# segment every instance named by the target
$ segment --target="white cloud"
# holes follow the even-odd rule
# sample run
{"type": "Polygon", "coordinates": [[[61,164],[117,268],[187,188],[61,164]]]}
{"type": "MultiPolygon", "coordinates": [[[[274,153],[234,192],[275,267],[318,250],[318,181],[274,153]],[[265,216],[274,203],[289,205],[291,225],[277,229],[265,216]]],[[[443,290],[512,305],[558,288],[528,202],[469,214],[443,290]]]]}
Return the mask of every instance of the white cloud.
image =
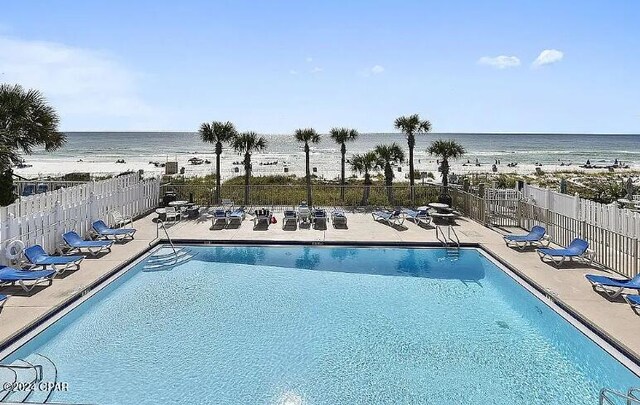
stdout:
{"type": "Polygon", "coordinates": [[[0,36],[0,70],[3,82],[20,84],[24,87],[38,89],[45,95],[60,114],[64,121],[65,116],[88,117],[118,117],[144,119],[151,117],[151,108],[138,96],[136,87],[140,76],[131,71],[113,56],[105,52],[73,47],[64,44],[48,42],[24,40],[4,36],[0,36]]]}
{"type": "Polygon", "coordinates": [[[383,66],[379,65],[376,65],[371,68],[371,73],[376,74],[380,74],[384,72],[385,70],[383,66]]]}
{"type": "Polygon", "coordinates": [[[309,73],[318,73],[323,71],[323,69],[319,67],[315,67],[309,71],[311,72],[309,73]]]}
{"type": "Polygon", "coordinates": [[[310,57],[308,57],[305,59],[307,63],[310,63],[314,60],[310,57]]]}
{"type": "Polygon", "coordinates": [[[502,56],[490,57],[486,56],[482,57],[478,60],[478,64],[483,65],[490,66],[499,69],[503,69],[516,67],[520,65],[521,63],[519,58],[515,56],[508,56],[500,55],[502,56]]]}
{"type": "Polygon", "coordinates": [[[564,52],[554,49],[549,49],[547,50],[543,50],[535,60],[532,65],[535,68],[550,64],[556,63],[562,60],[564,56],[564,52]]]}

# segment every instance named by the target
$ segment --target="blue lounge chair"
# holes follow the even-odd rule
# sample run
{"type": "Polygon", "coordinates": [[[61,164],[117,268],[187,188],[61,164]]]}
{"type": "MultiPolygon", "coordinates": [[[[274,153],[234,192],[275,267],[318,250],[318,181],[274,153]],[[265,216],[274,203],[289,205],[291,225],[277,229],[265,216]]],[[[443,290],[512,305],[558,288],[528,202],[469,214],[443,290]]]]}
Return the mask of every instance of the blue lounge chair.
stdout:
{"type": "Polygon", "coordinates": [[[296,211],[294,210],[285,210],[284,213],[282,221],[282,229],[285,229],[288,225],[293,224],[294,229],[297,228],[298,216],[296,211]]]}
{"type": "Polygon", "coordinates": [[[31,292],[38,284],[45,283],[51,284],[56,272],[55,270],[29,271],[20,270],[10,267],[4,266],[0,266],[0,286],[12,286],[17,284],[27,293],[31,292]],[[26,284],[27,281],[30,284],[26,284]]]}
{"type": "Polygon", "coordinates": [[[539,226],[534,226],[531,230],[527,235],[506,235],[503,237],[505,242],[507,246],[514,246],[523,249],[528,246],[548,246],[550,243],[550,239],[546,232],[546,228],[539,226]]]}
{"type": "Polygon", "coordinates": [[[640,295],[624,295],[624,297],[625,301],[629,304],[636,313],[640,314],[640,295]]]}
{"type": "Polygon", "coordinates": [[[120,228],[114,229],[107,226],[102,220],[98,220],[92,224],[92,228],[96,235],[100,238],[104,239],[108,239],[112,236],[114,240],[134,239],[134,235],[137,229],[129,228],[120,228]]]}
{"type": "Polygon", "coordinates": [[[625,280],[612,278],[600,275],[586,274],[585,276],[592,285],[593,289],[596,291],[600,290],[606,294],[611,298],[616,298],[622,293],[624,289],[634,289],[640,291],[640,274],[635,276],[634,278],[625,280]]]}
{"type": "Polygon", "coordinates": [[[6,301],[8,297],[5,295],[0,294],[0,310],[1,310],[6,302],[6,301]]]}
{"type": "Polygon", "coordinates": [[[397,225],[398,226],[403,224],[405,217],[400,210],[391,211],[385,210],[383,211],[376,211],[372,212],[372,216],[375,221],[381,221],[386,223],[391,226],[397,225]]]}
{"type": "Polygon", "coordinates": [[[326,228],[327,222],[327,214],[325,210],[323,209],[314,209],[312,213],[312,218],[313,228],[317,228],[321,226],[322,229],[326,228]]]}
{"type": "Polygon", "coordinates": [[[552,262],[557,266],[559,266],[566,261],[575,259],[576,260],[584,261],[590,263],[593,258],[594,253],[591,249],[590,251],[588,242],[579,238],[575,238],[567,248],[556,249],[548,248],[544,248],[536,249],[542,261],[548,260],[552,262]]]}
{"type": "Polygon", "coordinates": [[[432,217],[429,215],[428,210],[420,210],[404,209],[401,211],[405,214],[406,218],[412,221],[416,224],[419,225],[423,224],[427,227],[432,221],[432,217]]]}
{"type": "Polygon", "coordinates": [[[91,240],[87,241],[83,240],[75,231],[71,231],[64,234],[62,237],[68,249],[67,253],[72,253],[76,252],[81,253],[84,249],[93,256],[94,256],[104,251],[110,252],[114,241],[108,241],[104,240],[96,241],[91,240]]]}
{"type": "Polygon", "coordinates": [[[79,269],[80,263],[84,258],[84,256],[49,256],[40,245],[35,245],[25,249],[24,254],[30,264],[31,268],[41,267],[44,269],[50,268],[59,274],[64,272],[73,268],[76,270],[79,269]]]}
{"type": "Polygon", "coordinates": [[[334,228],[339,225],[340,226],[347,227],[347,219],[346,215],[344,211],[340,209],[334,209],[331,214],[331,221],[333,225],[334,228]]]}
{"type": "Polygon", "coordinates": [[[226,227],[227,221],[227,213],[225,210],[221,209],[217,209],[213,212],[212,221],[212,227],[215,227],[219,222],[223,222],[226,227]]]}
{"type": "Polygon", "coordinates": [[[246,214],[243,208],[237,208],[232,211],[228,211],[227,214],[227,226],[235,222],[239,225],[240,225],[245,218],[246,214]]]}

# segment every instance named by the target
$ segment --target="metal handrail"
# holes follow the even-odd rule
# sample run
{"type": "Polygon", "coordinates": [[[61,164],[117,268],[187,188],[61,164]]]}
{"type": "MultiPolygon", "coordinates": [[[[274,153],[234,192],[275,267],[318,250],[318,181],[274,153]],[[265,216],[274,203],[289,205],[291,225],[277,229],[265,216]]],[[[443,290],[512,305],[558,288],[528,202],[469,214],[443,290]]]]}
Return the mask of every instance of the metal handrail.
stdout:
{"type": "Polygon", "coordinates": [[[159,219],[158,218],[157,227],[157,232],[156,239],[159,239],[159,230],[161,227],[164,231],[166,237],[173,251],[174,257],[174,259],[177,263],[178,257],[178,253],[172,240],[169,235],[164,223],[165,222],[159,219]]]}
{"type": "Polygon", "coordinates": [[[448,244],[447,239],[441,226],[440,225],[436,225],[436,238],[440,241],[443,246],[448,246],[448,244]]]}
{"type": "MultiPolygon", "coordinates": [[[[599,399],[599,404],[601,405],[608,404],[612,405],[616,405],[617,402],[614,400],[616,399],[620,399],[624,400],[626,405],[634,405],[640,404],[640,399],[636,398],[635,396],[631,396],[608,388],[602,388],[600,392],[599,399]],[[610,398],[611,395],[615,399],[610,398]]],[[[629,394],[635,391],[640,391],[640,390],[636,388],[629,390],[629,394]]]]}
{"type": "Polygon", "coordinates": [[[454,241],[459,249],[460,245],[460,241],[456,231],[455,230],[452,225],[449,225],[448,228],[448,236],[449,240],[453,243],[454,241]],[[451,239],[451,234],[452,232],[455,237],[455,241],[452,237],[451,239]]]}

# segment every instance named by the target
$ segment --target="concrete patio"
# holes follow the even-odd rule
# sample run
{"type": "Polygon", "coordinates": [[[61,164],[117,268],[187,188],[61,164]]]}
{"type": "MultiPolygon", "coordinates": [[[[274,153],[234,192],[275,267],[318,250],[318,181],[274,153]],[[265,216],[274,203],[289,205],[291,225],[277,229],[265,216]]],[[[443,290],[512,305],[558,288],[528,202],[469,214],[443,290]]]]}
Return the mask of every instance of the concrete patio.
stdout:
{"type": "MultiPolygon", "coordinates": [[[[583,275],[588,273],[607,274],[593,267],[580,264],[571,264],[559,269],[541,262],[534,250],[522,251],[505,247],[501,233],[509,230],[492,230],[466,218],[460,218],[454,228],[462,243],[478,244],[511,267],[518,273],[566,307],[588,321],[594,329],[605,335],[636,358],[640,360],[640,319],[622,299],[611,302],[593,290],[583,275]]],[[[18,287],[2,288],[0,292],[10,296],[0,315],[0,342],[5,343],[22,330],[29,327],[64,303],[147,250],[155,241],[157,233],[156,214],[151,214],[135,221],[134,227],[138,229],[135,240],[115,246],[111,253],[99,258],[88,258],[83,262],[79,271],[69,273],[55,279],[52,286],[37,287],[30,296],[18,287]]],[[[253,230],[253,223],[250,216],[236,229],[213,229],[209,220],[183,220],[167,227],[170,237],[175,240],[276,242],[283,241],[318,242],[336,242],[438,243],[435,228],[431,226],[424,228],[408,221],[398,228],[374,221],[369,213],[348,213],[348,229],[334,229],[329,223],[326,229],[305,228],[293,230],[282,230],[280,221],[283,215],[277,214],[278,224],[273,224],[266,230],[253,230]]],[[[160,229],[160,240],[164,232],[160,229]]]]}

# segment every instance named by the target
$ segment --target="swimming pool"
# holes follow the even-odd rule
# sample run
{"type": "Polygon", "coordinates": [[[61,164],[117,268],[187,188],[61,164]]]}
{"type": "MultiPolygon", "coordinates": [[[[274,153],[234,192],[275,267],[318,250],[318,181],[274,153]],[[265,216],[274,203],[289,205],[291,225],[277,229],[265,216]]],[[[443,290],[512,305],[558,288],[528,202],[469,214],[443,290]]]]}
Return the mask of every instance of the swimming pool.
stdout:
{"type": "Polygon", "coordinates": [[[68,384],[68,390],[54,391],[52,401],[72,403],[110,403],[359,404],[435,403],[440,404],[500,404],[529,403],[596,404],[602,386],[623,390],[640,384],[637,376],[476,249],[462,249],[452,256],[446,249],[277,246],[189,246],[196,258],[169,271],[143,271],[143,261],[40,333],[1,362],[7,364],[18,359],[37,360],[36,352],[49,357],[58,368],[58,380],[68,384]]]}

